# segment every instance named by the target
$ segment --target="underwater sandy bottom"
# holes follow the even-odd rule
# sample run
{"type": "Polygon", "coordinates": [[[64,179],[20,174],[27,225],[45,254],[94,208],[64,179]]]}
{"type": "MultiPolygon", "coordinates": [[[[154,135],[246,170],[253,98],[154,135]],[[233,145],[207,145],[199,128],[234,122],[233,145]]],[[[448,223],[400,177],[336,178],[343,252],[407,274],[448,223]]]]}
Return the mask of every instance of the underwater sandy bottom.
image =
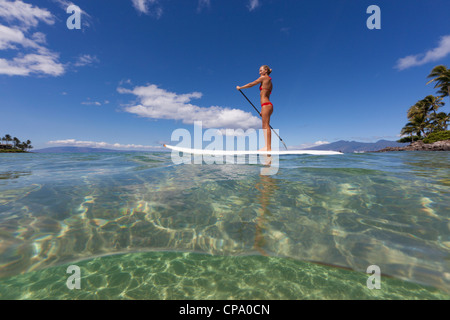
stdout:
{"type": "Polygon", "coordinates": [[[0,285],[1,298],[110,299],[114,298],[135,299],[322,299],[402,298],[447,298],[450,290],[450,153],[411,152],[382,154],[346,154],[342,156],[281,156],[275,175],[261,175],[261,164],[174,165],[168,153],[54,154],[0,155],[0,285]],[[81,267],[83,289],[67,292],[65,267],[74,263],[81,267]],[[366,268],[371,265],[378,265],[383,276],[381,290],[368,290],[366,268]]]}
{"type": "Polygon", "coordinates": [[[69,299],[92,300],[126,299],[139,300],[145,299],[156,300],[297,300],[346,299],[369,300],[382,299],[419,299],[448,300],[450,296],[430,287],[381,276],[380,289],[368,289],[367,284],[369,274],[287,259],[261,256],[231,257],[210,256],[202,254],[163,252],[151,252],[109,256],[76,263],[80,270],[80,289],[69,289],[67,281],[73,272],[66,273],[69,265],[60,266],[0,280],[0,299],[69,299]]]}

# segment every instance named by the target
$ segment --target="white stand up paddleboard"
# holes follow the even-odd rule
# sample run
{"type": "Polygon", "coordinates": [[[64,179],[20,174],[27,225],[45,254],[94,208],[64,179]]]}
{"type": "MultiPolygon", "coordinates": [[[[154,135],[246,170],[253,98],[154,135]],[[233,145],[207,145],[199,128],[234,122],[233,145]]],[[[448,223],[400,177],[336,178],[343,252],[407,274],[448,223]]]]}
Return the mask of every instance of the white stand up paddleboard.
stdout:
{"type": "Polygon", "coordinates": [[[283,150],[261,151],[249,151],[245,150],[241,151],[215,150],[199,149],[185,148],[174,146],[168,145],[164,145],[164,147],[175,151],[193,154],[196,155],[221,155],[225,156],[230,155],[276,155],[300,155],[304,154],[315,155],[341,155],[344,153],[334,151],[316,150],[283,150]]]}

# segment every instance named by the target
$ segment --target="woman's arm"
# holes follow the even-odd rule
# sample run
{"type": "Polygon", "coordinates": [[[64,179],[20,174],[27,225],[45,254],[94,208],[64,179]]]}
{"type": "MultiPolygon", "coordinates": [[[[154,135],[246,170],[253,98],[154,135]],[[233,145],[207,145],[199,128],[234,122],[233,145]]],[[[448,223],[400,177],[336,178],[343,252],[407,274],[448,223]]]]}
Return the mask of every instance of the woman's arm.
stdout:
{"type": "Polygon", "coordinates": [[[250,88],[258,84],[258,83],[262,83],[263,82],[263,78],[261,76],[260,78],[256,80],[241,87],[239,86],[236,87],[238,91],[239,90],[249,88],[250,88]]]}

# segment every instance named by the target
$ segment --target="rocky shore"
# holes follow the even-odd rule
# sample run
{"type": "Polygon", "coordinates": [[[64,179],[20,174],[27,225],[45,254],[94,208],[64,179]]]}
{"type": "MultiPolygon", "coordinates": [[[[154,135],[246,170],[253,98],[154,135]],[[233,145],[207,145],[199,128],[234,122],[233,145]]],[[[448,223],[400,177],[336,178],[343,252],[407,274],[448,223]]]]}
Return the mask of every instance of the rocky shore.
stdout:
{"type": "Polygon", "coordinates": [[[438,141],[430,144],[426,144],[422,141],[417,141],[412,143],[408,146],[402,147],[390,147],[377,151],[373,151],[375,152],[379,152],[400,151],[450,151],[450,140],[445,140],[443,141],[438,141]]]}

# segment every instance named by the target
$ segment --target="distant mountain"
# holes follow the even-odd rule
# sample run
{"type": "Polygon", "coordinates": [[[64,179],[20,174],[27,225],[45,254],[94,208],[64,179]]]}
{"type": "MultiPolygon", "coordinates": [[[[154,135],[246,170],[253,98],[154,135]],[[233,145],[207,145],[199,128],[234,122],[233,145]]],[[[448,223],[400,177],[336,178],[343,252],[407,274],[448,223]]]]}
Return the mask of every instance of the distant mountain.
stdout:
{"type": "MultiPolygon", "coordinates": [[[[327,150],[338,151],[346,153],[361,152],[378,151],[390,147],[403,147],[409,145],[409,143],[400,143],[393,141],[384,140],[380,140],[374,143],[367,143],[352,141],[347,141],[342,140],[328,144],[321,145],[316,147],[304,148],[310,150],[327,150]]],[[[136,150],[118,150],[97,148],[83,147],[52,147],[42,149],[32,150],[32,152],[39,153],[99,153],[116,152],[143,152],[136,150]]]]}
{"type": "Polygon", "coordinates": [[[134,151],[115,150],[109,149],[96,148],[84,147],[52,147],[48,148],[41,149],[35,150],[33,150],[33,152],[38,153],[98,153],[117,152],[136,152],[134,151]]]}
{"type": "Polygon", "coordinates": [[[347,141],[342,140],[328,144],[321,145],[316,147],[308,148],[306,149],[315,150],[325,150],[340,151],[345,153],[362,152],[377,151],[389,147],[403,147],[409,145],[409,143],[399,143],[395,141],[381,140],[374,143],[368,143],[352,141],[347,141]]]}

